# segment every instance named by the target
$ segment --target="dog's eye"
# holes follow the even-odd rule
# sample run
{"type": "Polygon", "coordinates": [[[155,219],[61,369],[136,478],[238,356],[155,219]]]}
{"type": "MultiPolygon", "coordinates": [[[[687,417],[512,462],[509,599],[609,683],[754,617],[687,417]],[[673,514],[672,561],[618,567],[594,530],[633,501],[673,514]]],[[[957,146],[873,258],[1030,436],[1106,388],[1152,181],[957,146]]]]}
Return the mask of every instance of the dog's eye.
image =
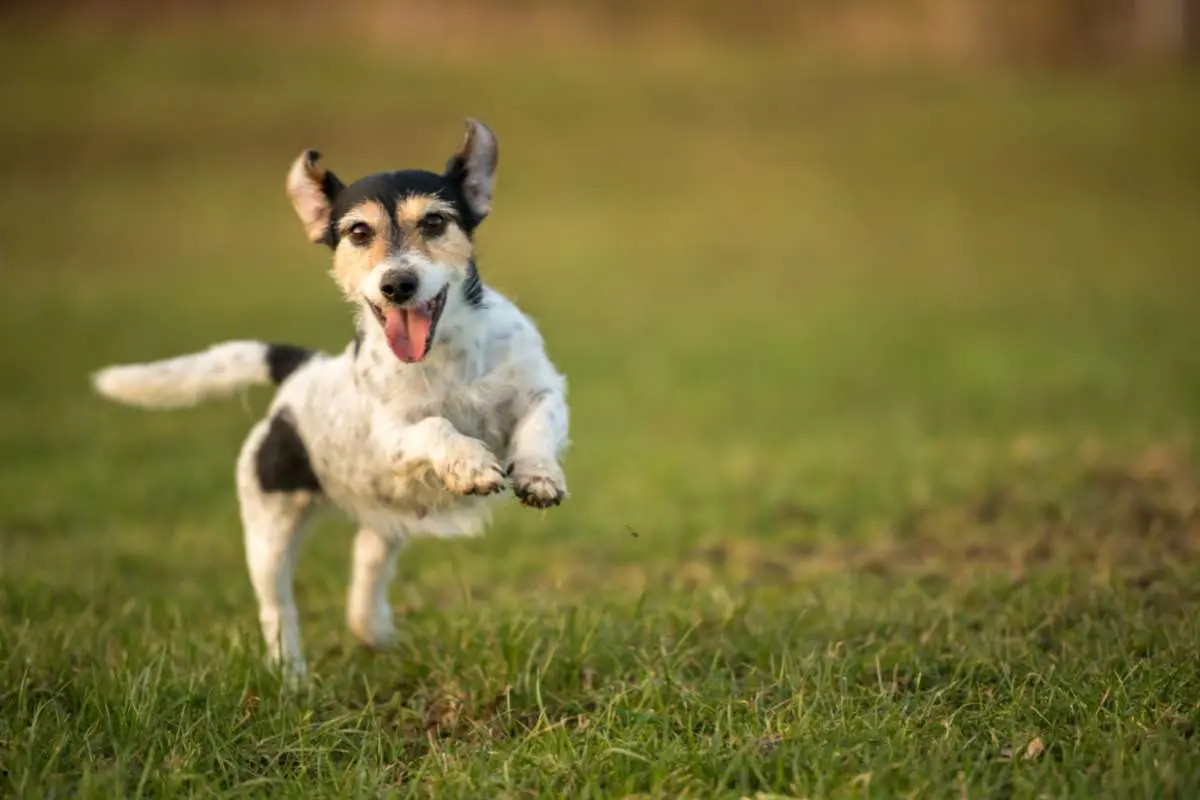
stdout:
{"type": "Polygon", "coordinates": [[[373,232],[370,226],[363,222],[357,222],[348,229],[346,234],[351,243],[357,246],[361,247],[369,243],[373,235],[373,232]]]}
{"type": "Polygon", "coordinates": [[[433,212],[424,216],[420,222],[420,227],[423,234],[427,237],[435,237],[441,235],[445,230],[448,222],[447,218],[444,214],[437,212],[433,212]]]}

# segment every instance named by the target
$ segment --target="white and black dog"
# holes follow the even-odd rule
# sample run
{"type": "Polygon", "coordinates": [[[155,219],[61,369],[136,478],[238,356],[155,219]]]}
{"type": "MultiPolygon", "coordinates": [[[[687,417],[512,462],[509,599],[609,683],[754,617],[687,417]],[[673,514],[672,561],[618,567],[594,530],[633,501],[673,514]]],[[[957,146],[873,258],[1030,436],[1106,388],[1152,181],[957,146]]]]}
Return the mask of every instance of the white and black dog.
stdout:
{"type": "Polygon", "coordinates": [[[236,477],[248,564],[270,658],[295,678],[305,672],[293,592],[293,568],[303,524],[314,508],[326,502],[343,510],[361,526],[355,538],[347,615],[351,630],[370,646],[385,646],[395,631],[387,590],[399,548],[412,536],[448,537],[477,534],[488,520],[490,502],[509,479],[514,495],[527,506],[545,508],[559,504],[568,493],[560,460],[567,444],[568,417],[564,379],[551,364],[536,326],[510,301],[481,283],[474,257],[473,233],[490,211],[498,150],[495,137],[484,124],[468,119],[465,141],[441,175],[419,169],[374,174],[347,186],[318,164],[318,152],[303,152],[288,174],[287,193],[311,240],[333,250],[333,276],[357,312],[357,336],[339,356],[296,347],[249,341],[227,342],[198,353],[152,363],[108,367],[94,375],[94,387],[108,398],[145,407],[181,407],[257,384],[280,385],[266,417],[252,428],[237,460],[236,477]]]}

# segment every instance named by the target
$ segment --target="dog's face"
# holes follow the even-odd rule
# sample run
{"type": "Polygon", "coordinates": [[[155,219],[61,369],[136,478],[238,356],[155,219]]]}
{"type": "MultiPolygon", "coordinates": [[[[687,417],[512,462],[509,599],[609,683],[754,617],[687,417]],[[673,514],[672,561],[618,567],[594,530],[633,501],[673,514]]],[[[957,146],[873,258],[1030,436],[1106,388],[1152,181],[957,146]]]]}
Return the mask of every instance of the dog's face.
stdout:
{"type": "Polygon", "coordinates": [[[442,175],[417,169],[374,174],[345,187],[332,173],[316,164],[320,154],[309,149],[298,158],[288,175],[288,195],[312,242],[329,245],[334,255],[333,275],[348,299],[381,325],[393,354],[406,364],[421,361],[434,345],[439,320],[449,311],[478,302],[481,290],[474,262],[473,231],[489,212],[498,151],[495,135],[483,124],[469,119],[462,148],[450,158],[442,175]]]}

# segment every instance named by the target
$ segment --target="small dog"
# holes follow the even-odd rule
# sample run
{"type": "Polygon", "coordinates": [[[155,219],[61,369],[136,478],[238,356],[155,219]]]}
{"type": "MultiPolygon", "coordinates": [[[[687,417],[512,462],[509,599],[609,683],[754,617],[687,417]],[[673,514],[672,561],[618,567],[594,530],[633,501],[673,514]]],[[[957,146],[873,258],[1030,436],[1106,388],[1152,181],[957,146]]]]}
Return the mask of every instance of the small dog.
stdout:
{"type": "Polygon", "coordinates": [[[387,589],[399,549],[408,537],[476,535],[488,520],[490,503],[510,480],[513,493],[526,506],[542,509],[558,505],[568,494],[560,461],[567,444],[568,420],[564,379],[551,364],[536,326],[514,304],[482,283],[474,257],[473,234],[490,211],[499,146],[490,128],[468,119],[465,140],[442,174],[421,170],[378,173],[347,186],[318,163],[320,154],[310,149],[297,158],[287,178],[287,192],[311,242],[326,245],[333,253],[333,276],[356,311],[356,336],[339,356],[292,346],[249,341],[228,342],[194,354],[146,364],[111,366],[92,376],[97,392],[117,401],[152,408],[182,407],[258,384],[279,385],[267,416],[253,427],[236,462],[236,480],[249,569],[269,656],[292,679],[306,674],[292,585],[300,532],[311,511],[326,502],[339,508],[361,525],[355,539],[347,615],[350,629],[369,646],[385,646],[395,633],[387,589]]]}

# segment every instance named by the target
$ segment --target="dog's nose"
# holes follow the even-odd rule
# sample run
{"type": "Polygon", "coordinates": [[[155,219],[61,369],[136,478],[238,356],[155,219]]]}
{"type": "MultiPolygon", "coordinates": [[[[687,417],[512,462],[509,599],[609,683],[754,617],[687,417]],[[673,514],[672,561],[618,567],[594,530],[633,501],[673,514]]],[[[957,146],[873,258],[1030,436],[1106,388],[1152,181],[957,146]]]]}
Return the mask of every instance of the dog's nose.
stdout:
{"type": "Polygon", "coordinates": [[[419,279],[415,273],[405,270],[393,270],[385,273],[380,282],[380,291],[384,298],[393,303],[399,304],[408,301],[416,294],[419,284],[419,279]]]}

